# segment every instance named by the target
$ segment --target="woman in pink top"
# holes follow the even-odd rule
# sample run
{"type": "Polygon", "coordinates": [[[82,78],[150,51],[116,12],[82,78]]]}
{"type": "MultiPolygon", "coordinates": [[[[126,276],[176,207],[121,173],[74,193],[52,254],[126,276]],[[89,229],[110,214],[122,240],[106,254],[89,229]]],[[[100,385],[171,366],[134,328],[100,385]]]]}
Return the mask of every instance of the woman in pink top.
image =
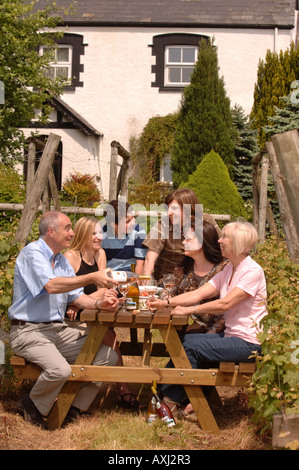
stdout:
{"type": "MultiPolygon", "coordinates": [[[[253,356],[255,352],[260,353],[260,344],[257,338],[260,320],[266,315],[266,283],[263,269],[249,256],[249,252],[253,249],[258,239],[257,231],[249,222],[234,222],[226,225],[223,230],[219,242],[223,256],[231,262],[219,273],[197,290],[164,300],[151,301],[151,306],[158,308],[170,306],[173,314],[198,314],[203,313],[213,315],[223,312],[226,327],[223,333],[217,334],[187,334],[183,339],[183,345],[191,364],[193,368],[200,368],[204,362],[226,361],[247,362],[254,360],[253,356]],[[218,296],[219,299],[201,304],[201,301],[218,296]]],[[[160,390],[176,404],[182,404],[185,394],[183,386],[165,385],[160,390]]]]}

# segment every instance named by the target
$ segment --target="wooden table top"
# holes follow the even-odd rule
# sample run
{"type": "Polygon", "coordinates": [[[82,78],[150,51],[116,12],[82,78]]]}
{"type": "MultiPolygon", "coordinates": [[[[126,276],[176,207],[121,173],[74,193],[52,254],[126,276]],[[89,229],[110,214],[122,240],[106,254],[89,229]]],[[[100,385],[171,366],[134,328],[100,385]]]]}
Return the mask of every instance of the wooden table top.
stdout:
{"type": "Polygon", "coordinates": [[[170,324],[178,328],[188,324],[188,315],[171,315],[171,309],[163,309],[153,312],[149,310],[143,311],[138,310],[130,311],[118,310],[114,311],[102,310],[99,311],[86,309],[80,313],[80,320],[86,322],[97,322],[110,325],[134,328],[157,328],[160,326],[170,324]]]}

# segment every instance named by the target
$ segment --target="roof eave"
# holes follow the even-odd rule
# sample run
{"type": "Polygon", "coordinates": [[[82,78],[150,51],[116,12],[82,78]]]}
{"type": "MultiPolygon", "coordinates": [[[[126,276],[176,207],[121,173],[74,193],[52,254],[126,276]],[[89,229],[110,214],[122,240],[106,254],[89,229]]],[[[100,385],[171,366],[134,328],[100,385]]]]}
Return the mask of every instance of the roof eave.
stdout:
{"type": "Polygon", "coordinates": [[[76,21],[63,21],[59,23],[59,26],[85,26],[94,27],[92,26],[103,27],[107,26],[114,27],[137,27],[135,28],[144,27],[169,27],[192,28],[209,28],[252,29],[273,29],[277,28],[282,29],[292,29],[295,27],[293,23],[287,24],[273,24],[243,23],[216,23],[194,22],[187,23],[185,22],[133,22],[105,21],[78,20],[76,21]]]}

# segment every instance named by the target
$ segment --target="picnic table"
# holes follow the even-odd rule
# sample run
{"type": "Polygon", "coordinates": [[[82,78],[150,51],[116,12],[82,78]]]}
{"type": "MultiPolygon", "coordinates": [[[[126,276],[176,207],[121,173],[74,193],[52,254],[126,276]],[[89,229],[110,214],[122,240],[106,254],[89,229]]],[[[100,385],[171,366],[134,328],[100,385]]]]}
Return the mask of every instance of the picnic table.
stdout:
{"type": "MultiPolygon", "coordinates": [[[[151,383],[155,380],[159,384],[178,384],[183,385],[202,429],[208,433],[220,433],[217,423],[201,387],[205,385],[214,386],[220,385],[237,386],[245,386],[252,373],[252,364],[245,364],[223,363],[223,367],[218,367],[206,369],[192,369],[178,333],[188,322],[188,316],[176,315],[171,316],[171,309],[165,309],[154,312],[148,311],[106,311],[84,310],[79,318],[90,326],[89,333],[75,364],[71,365],[72,374],[62,389],[47,419],[47,429],[55,429],[61,426],[76,395],[83,382],[97,381],[102,382],[151,383]],[[101,366],[91,365],[108,329],[117,327],[130,329],[131,342],[123,344],[122,353],[131,356],[142,355],[141,366],[135,367],[101,366]],[[169,356],[173,363],[174,368],[160,367],[151,367],[150,360],[153,355],[157,356],[169,356]],[[160,333],[163,343],[154,341],[152,332],[156,328],[160,333]],[[138,342],[136,333],[138,329],[143,330],[143,342],[138,342]]],[[[18,362],[18,357],[13,357],[12,362],[16,376],[22,378],[38,377],[38,366],[18,362]]]]}

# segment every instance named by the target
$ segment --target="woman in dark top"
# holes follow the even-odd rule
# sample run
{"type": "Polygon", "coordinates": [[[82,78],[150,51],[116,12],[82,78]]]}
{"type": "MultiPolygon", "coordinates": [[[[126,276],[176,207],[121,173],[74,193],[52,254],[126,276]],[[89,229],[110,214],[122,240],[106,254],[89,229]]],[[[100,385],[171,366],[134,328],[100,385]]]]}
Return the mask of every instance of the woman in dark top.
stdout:
{"type": "MultiPolygon", "coordinates": [[[[182,243],[184,250],[184,257],[178,267],[174,269],[175,285],[169,292],[170,297],[174,297],[183,293],[193,291],[204,284],[216,274],[221,271],[228,262],[222,255],[218,241],[219,236],[215,226],[203,219],[203,228],[202,235],[196,235],[192,226],[188,231],[182,243]]],[[[212,316],[203,313],[199,315],[190,315],[194,323],[188,327],[184,333],[219,333],[223,331],[225,327],[222,313],[212,316]]],[[[163,300],[169,294],[163,293],[160,298],[163,300]]]]}
{"type": "MultiPolygon", "coordinates": [[[[99,270],[106,269],[106,256],[104,251],[101,247],[102,238],[102,231],[100,223],[96,218],[88,217],[82,217],[76,224],[74,230],[74,236],[71,242],[70,249],[64,255],[69,261],[77,275],[82,275],[99,270]]],[[[123,383],[117,383],[118,393],[118,400],[120,405],[130,409],[140,409],[140,404],[134,395],[130,391],[127,384],[123,383]]],[[[114,330],[110,328],[103,339],[103,343],[112,348],[117,352],[119,359],[117,366],[123,366],[123,362],[116,338],[114,330]]],[[[89,295],[97,299],[101,298],[105,289],[99,288],[95,285],[91,284],[84,287],[84,292],[89,295]]]]}

